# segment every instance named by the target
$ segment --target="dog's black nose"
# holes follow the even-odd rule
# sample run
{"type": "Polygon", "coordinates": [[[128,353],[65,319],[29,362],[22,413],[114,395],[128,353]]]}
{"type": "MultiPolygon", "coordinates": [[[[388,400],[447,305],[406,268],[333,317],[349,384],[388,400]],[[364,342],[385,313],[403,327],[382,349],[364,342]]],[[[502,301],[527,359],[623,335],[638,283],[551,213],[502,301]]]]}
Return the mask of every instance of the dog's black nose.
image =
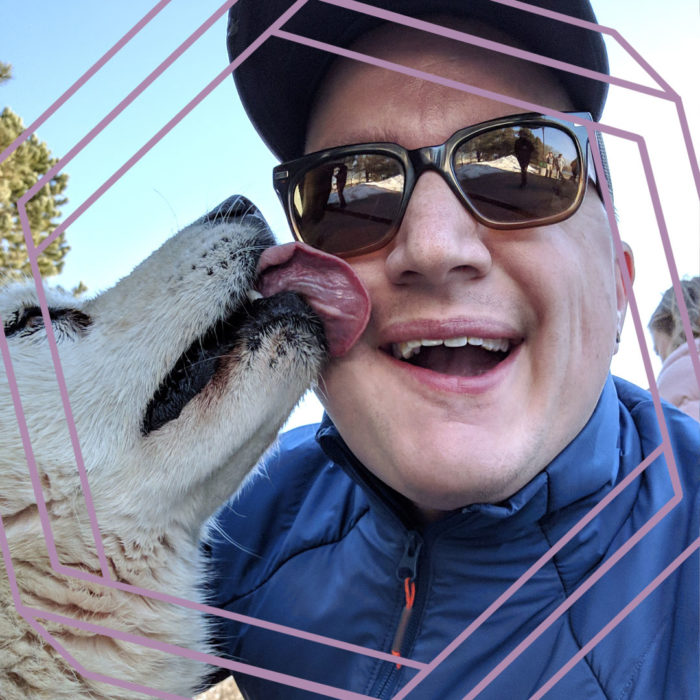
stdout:
{"type": "Polygon", "coordinates": [[[221,203],[211,211],[199,219],[196,223],[215,222],[229,222],[237,219],[246,218],[256,219],[267,227],[268,225],[259,209],[247,198],[241,195],[233,195],[221,203]]]}

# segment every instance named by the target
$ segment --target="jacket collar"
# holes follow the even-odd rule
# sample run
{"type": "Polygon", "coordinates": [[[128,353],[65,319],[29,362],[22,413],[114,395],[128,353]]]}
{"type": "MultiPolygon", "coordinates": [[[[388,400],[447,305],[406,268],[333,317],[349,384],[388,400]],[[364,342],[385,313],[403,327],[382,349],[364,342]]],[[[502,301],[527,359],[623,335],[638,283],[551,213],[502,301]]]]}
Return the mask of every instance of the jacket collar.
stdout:
{"type": "MultiPolygon", "coordinates": [[[[506,501],[495,504],[473,504],[454,512],[429,529],[462,531],[464,535],[506,540],[512,538],[516,533],[549,515],[610,488],[615,481],[620,467],[620,406],[614,382],[609,374],[597,405],[589,421],[569,445],[538,475],[506,501]]],[[[347,446],[329,417],[325,415],[317,433],[316,438],[326,455],[343,469],[364,491],[376,515],[397,520],[407,529],[416,529],[410,515],[411,509],[407,500],[382,482],[360,463],[347,446]]],[[[626,450],[636,454],[637,450],[626,450]]]]}

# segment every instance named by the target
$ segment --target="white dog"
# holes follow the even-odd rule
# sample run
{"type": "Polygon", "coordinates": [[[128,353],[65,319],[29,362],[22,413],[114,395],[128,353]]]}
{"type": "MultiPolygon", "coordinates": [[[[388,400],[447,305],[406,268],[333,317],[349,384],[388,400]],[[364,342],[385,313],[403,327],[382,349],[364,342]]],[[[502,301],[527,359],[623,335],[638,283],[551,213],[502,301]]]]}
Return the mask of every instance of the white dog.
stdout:
{"type": "MultiPolygon", "coordinates": [[[[204,522],[240,484],[318,372],[327,352],[322,323],[308,305],[291,291],[260,299],[251,294],[261,251],[274,243],[264,220],[246,199],[235,198],[175,236],[112,289],[84,303],[49,289],[46,296],[109,573],[116,581],[194,601],[198,599],[198,546],[204,522]]],[[[103,682],[91,674],[185,696],[194,694],[206,667],[200,662],[42,617],[33,628],[15,609],[10,584],[15,579],[22,605],[189,649],[208,651],[203,616],[191,609],[54,571],[50,561],[6,374],[0,370],[0,514],[9,545],[14,578],[0,566],[0,699],[144,698],[135,689],[103,682]],[[90,672],[86,678],[46,640],[51,639],[90,672]]],[[[101,567],[34,285],[0,287],[0,311],[60,564],[100,576],[101,567]]]]}

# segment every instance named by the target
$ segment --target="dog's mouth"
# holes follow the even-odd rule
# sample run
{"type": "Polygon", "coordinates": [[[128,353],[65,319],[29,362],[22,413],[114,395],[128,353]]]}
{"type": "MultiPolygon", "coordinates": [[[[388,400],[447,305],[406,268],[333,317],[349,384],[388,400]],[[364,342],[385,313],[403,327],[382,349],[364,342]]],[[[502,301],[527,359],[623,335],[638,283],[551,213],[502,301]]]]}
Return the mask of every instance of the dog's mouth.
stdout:
{"type": "Polygon", "coordinates": [[[370,302],[368,293],[351,267],[340,258],[320,251],[302,243],[291,243],[268,248],[262,253],[258,266],[258,277],[256,288],[265,298],[283,291],[293,291],[302,295],[322,320],[331,357],[339,357],[347,353],[362,333],[368,322],[370,313],[370,302]]]}
{"type": "Polygon", "coordinates": [[[281,320],[314,336],[325,353],[337,357],[347,352],[364,330],[369,318],[369,298],[362,284],[347,263],[335,257],[322,253],[302,244],[287,244],[266,249],[261,254],[254,283],[242,303],[193,341],[160,384],[147,406],[142,424],[142,434],[147,435],[178,417],[186,405],[216,378],[223,361],[227,361],[245,346],[248,352],[256,350],[256,339],[272,324],[281,320]]]}
{"type": "Polygon", "coordinates": [[[169,373],[162,381],[146,408],[142,425],[142,434],[146,435],[160,428],[167,423],[177,418],[187,403],[202,391],[215,375],[223,357],[231,353],[239,341],[239,331],[248,312],[245,305],[218,321],[192,343],[178,359],[169,373]]]}

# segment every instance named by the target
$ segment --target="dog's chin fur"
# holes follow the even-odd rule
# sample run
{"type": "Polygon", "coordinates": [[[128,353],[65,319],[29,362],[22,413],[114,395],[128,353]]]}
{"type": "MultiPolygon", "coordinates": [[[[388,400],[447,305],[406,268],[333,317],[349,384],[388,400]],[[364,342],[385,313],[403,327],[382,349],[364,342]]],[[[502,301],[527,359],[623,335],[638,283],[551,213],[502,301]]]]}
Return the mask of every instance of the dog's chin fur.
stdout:
{"type": "MultiPolygon", "coordinates": [[[[247,301],[260,251],[273,241],[257,217],[237,216],[230,219],[202,220],[177,234],[112,289],[84,302],[52,289],[45,290],[70,403],[111,576],[117,581],[198,601],[199,547],[205,521],[240,484],[270,443],[301,395],[313,382],[326,355],[321,323],[296,295],[285,294],[251,303],[247,301]],[[184,352],[229,315],[239,324],[227,339],[223,356],[213,362],[215,371],[193,397],[178,398],[179,387],[167,399],[175,404],[170,418],[149,424],[147,417],[184,352]]],[[[0,512],[23,605],[190,649],[209,651],[203,617],[193,610],[54,572],[51,568],[7,377],[0,371],[0,512]]],[[[63,565],[100,575],[100,566],[48,342],[33,284],[8,284],[0,288],[0,316],[4,322],[15,375],[59,559],[63,565]]],[[[135,691],[81,676],[15,609],[6,571],[0,571],[0,697],[6,700],[146,697],[135,691]]],[[[195,693],[207,669],[202,663],[42,619],[39,624],[85,669],[117,680],[185,696],[195,693]]]]}

